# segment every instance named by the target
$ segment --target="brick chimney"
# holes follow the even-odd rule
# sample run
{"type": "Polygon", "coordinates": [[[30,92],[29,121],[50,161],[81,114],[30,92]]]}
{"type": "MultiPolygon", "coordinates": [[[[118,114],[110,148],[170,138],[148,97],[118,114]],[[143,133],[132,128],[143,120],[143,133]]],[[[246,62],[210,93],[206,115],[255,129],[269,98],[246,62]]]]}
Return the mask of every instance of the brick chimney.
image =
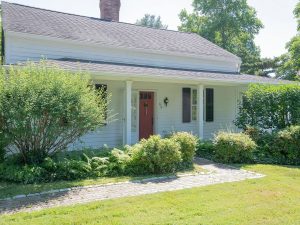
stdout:
{"type": "Polygon", "coordinates": [[[101,19],[111,21],[119,21],[119,16],[121,4],[120,0],[100,0],[100,11],[101,19]]]}

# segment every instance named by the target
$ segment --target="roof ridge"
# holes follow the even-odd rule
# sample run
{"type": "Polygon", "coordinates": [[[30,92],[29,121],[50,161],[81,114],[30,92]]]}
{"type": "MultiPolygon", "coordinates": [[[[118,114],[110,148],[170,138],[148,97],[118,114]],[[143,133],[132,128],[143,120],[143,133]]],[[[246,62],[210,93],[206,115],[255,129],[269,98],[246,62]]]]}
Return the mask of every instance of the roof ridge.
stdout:
{"type": "Polygon", "coordinates": [[[16,3],[13,2],[1,1],[1,4],[6,3],[4,4],[16,5],[33,9],[36,9],[51,12],[63,14],[73,16],[75,16],[87,18],[95,20],[98,20],[102,22],[107,22],[123,24],[134,26],[138,27],[151,29],[165,31],[180,33],[185,34],[194,34],[191,32],[186,32],[177,30],[173,30],[160,28],[155,28],[147,26],[144,26],[127,22],[113,21],[111,21],[95,17],[88,16],[72,13],[65,12],[54,10],[37,7],[33,6],[16,3]]]}

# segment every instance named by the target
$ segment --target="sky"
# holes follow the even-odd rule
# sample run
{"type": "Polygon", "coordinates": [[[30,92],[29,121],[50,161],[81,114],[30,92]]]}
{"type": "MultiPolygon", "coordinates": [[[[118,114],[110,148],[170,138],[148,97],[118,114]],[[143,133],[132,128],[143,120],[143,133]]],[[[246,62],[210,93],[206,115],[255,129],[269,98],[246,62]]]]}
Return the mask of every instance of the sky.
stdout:
{"type": "MultiPolygon", "coordinates": [[[[298,0],[248,0],[248,4],[255,8],[258,16],[264,24],[264,27],[257,36],[255,40],[257,44],[261,49],[261,53],[262,57],[271,57],[278,56],[286,52],[285,47],[286,44],[296,33],[297,24],[293,14],[293,10],[298,0]]],[[[121,0],[121,4],[120,21],[131,23],[135,23],[137,19],[142,18],[145,13],[160,15],[164,24],[168,25],[168,29],[176,30],[180,22],[178,15],[183,8],[187,9],[190,13],[192,10],[192,0],[121,0]]],[[[87,16],[96,17],[100,17],[99,6],[99,0],[45,0],[6,0],[6,1],[43,8],[87,16]]]]}

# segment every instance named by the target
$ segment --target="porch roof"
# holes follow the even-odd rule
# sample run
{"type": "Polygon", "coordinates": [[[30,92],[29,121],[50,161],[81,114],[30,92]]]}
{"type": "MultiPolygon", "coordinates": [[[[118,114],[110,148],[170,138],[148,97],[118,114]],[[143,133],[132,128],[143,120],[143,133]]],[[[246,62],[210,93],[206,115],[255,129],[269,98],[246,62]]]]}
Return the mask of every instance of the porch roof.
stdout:
{"type": "Polygon", "coordinates": [[[65,70],[74,71],[86,71],[91,73],[96,74],[106,75],[112,78],[129,79],[145,79],[150,78],[159,80],[182,81],[193,81],[201,83],[205,81],[214,82],[221,82],[235,84],[248,84],[253,83],[276,84],[280,84],[295,83],[291,81],[277,79],[258,76],[253,75],[215,72],[200,70],[191,70],[170,68],[149,66],[127,64],[117,63],[112,63],[96,61],[92,61],[71,59],[60,59],[58,60],[46,60],[46,65],[53,67],[58,67],[65,70]]]}

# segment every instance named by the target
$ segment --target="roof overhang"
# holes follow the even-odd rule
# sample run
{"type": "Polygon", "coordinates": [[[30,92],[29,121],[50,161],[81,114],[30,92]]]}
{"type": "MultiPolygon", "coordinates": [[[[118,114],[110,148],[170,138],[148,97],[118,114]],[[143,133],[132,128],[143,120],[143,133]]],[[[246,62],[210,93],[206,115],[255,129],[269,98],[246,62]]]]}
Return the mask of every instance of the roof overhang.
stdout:
{"type": "MultiPolygon", "coordinates": [[[[46,65],[50,67],[56,67],[65,70],[75,72],[85,72],[91,75],[92,79],[101,80],[118,80],[125,81],[129,80],[134,81],[157,82],[194,84],[202,84],[227,85],[231,86],[246,85],[254,83],[269,84],[280,84],[295,83],[291,81],[281,80],[251,75],[235,74],[225,73],[214,71],[205,71],[187,70],[155,67],[151,67],[136,65],[117,64],[104,62],[94,62],[70,59],[62,59],[58,60],[45,60],[46,65]]],[[[27,63],[22,63],[18,66],[23,66],[27,63]]],[[[41,62],[34,62],[37,64],[41,62]]]]}

